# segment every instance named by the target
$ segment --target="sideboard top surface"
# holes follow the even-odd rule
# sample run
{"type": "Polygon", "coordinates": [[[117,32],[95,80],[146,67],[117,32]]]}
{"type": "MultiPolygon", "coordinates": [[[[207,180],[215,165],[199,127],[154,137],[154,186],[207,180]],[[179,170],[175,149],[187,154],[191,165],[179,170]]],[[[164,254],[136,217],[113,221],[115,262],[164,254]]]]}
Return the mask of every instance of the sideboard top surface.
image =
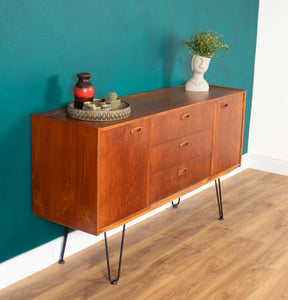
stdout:
{"type": "Polygon", "coordinates": [[[193,104],[195,104],[207,101],[212,101],[220,97],[225,97],[237,93],[245,93],[245,90],[221,87],[211,86],[208,92],[197,92],[185,91],[185,86],[183,85],[176,86],[165,88],[134,94],[123,96],[120,97],[131,106],[132,111],[131,116],[123,120],[111,121],[81,121],[67,117],[66,109],[60,109],[39,114],[40,115],[45,117],[52,118],[98,128],[104,128],[113,126],[147,116],[148,116],[183,107],[193,104]]]}

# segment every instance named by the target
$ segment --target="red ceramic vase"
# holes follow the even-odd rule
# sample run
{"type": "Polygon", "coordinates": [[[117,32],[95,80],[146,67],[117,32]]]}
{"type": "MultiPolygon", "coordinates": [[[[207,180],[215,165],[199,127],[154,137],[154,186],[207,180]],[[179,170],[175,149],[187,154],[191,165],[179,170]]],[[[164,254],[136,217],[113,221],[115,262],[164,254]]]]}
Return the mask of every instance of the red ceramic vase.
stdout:
{"type": "Polygon", "coordinates": [[[76,108],[82,109],[84,101],[93,101],[94,93],[94,88],[91,82],[90,81],[91,74],[89,73],[79,73],[77,75],[78,77],[78,81],[74,88],[75,103],[74,106],[76,108]]]}

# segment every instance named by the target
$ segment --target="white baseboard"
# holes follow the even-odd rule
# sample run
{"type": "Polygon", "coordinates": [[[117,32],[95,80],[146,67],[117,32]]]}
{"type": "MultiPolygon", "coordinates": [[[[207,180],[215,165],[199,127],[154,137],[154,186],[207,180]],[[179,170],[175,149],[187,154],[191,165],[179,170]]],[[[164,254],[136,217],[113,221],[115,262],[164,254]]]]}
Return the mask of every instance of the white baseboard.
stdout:
{"type": "MultiPolygon", "coordinates": [[[[58,262],[63,241],[63,237],[60,237],[31,250],[15,257],[0,264],[0,274],[5,275],[0,277],[0,290],[6,287],[40,271],[58,262]]],[[[65,258],[103,240],[104,236],[103,233],[97,236],[76,230],[68,234],[67,245],[65,251],[65,258]]],[[[168,203],[126,224],[126,228],[127,228],[164,210],[172,205],[168,203]]],[[[119,227],[106,233],[108,237],[122,230],[122,227],[119,227]]]]}
{"type": "MultiPolygon", "coordinates": [[[[5,274],[5,278],[1,278],[0,289],[2,289],[41,270],[53,264],[58,262],[63,239],[61,237],[13,258],[0,264],[0,274],[5,274]]],[[[84,249],[102,240],[104,235],[95,236],[79,231],[74,231],[69,234],[65,254],[65,258],[84,249]]],[[[242,156],[242,166],[220,179],[223,180],[232,176],[251,166],[257,161],[256,157],[246,154],[242,156]]],[[[169,203],[146,214],[127,224],[127,227],[131,226],[158,213],[171,206],[171,204],[169,203]]],[[[213,182],[210,183],[182,197],[181,201],[186,199],[204,190],[214,184],[213,182]]],[[[106,233],[110,236],[121,230],[121,227],[106,233]]],[[[268,165],[267,160],[266,163],[268,165]]]]}
{"type": "MultiPolygon", "coordinates": [[[[0,274],[2,274],[0,282],[0,290],[41,270],[53,264],[58,261],[62,244],[63,238],[58,238],[51,241],[29,251],[15,257],[0,264],[0,274]]],[[[86,233],[78,231],[70,232],[67,242],[67,252],[65,254],[66,257],[80,251],[96,242],[101,239],[101,236],[96,236],[90,235],[86,233]]]]}
{"type": "Polygon", "coordinates": [[[272,173],[274,173],[288,176],[288,161],[285,161],[271,158],[258,155],[257,154],[249,153],[248,156],[248,162],[249,168],[251,168],[255,169],[272,173]]]}

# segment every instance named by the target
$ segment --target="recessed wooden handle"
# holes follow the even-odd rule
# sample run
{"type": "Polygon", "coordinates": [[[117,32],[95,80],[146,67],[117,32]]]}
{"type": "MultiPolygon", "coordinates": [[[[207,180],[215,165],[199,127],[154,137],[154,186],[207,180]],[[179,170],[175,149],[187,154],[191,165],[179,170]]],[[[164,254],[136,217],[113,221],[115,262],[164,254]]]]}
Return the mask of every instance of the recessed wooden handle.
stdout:
{"type": "Polygon", "coordinates": [[[178,171],[178,176],[180,176],[184,175],[188,173],[188,169],[186,168],[184,168],[178,171]]]}
{"type": "Polygon", "coordinates": [[[186,114],[182,114],[180,118],[182,120],[183,120],[187,119],[191,117],[191,114],[189,113],[184,113],[186,114]]]}
{"type": "Polygon", "coordinates": [[[221,107],[222,109],[228,107],[229,104],[227,103],[221,103],[221,107]]]}
{"type": "Polygon", "coordinates": [[[183,141],[185,142],[181,142],[179,145],[179,148],[184,148],[188,146],[189,144],[189,142],[187,141],[183,141]]]}
{"type": "Polygon", "coordinates": [[[142,131],[142,127],[134,127],[136,128],[132,128],[130,131],[131,135],[134,135],[140,133],[142,131]]]}

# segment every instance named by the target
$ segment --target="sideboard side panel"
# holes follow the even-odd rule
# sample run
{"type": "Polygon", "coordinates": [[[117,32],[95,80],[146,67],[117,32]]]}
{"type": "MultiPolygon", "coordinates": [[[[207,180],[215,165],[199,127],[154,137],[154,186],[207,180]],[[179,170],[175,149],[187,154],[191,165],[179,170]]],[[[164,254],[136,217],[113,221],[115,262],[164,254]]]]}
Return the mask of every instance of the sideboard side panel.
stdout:
{"type": "Polygon", "coordinates": [[[31,119],[32,147],[32,183],[33,213],[38,216],[63,225],[95,234],[97,233],[96,221],[97,205],[97,142],[97,129],[90,127],[32,114],[31,119]]]}

